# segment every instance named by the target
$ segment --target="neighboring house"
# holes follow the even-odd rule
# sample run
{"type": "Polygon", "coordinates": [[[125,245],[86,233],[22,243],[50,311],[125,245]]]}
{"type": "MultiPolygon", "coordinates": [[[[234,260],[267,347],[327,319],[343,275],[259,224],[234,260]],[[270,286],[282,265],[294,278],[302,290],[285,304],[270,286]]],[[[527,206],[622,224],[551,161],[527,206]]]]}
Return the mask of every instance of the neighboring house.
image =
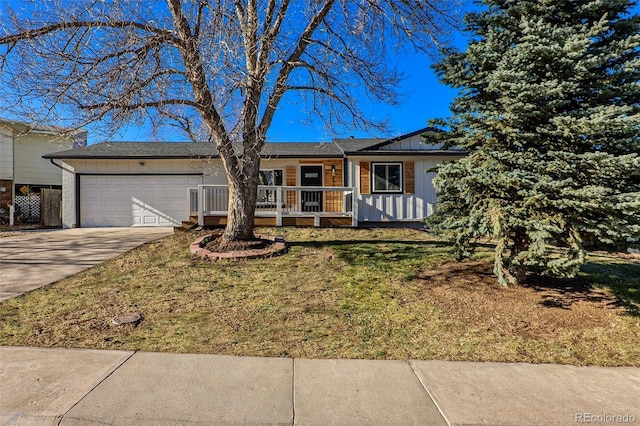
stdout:
{"type": "Polygon", "coordinates": [[[83,131],[68,132],[64,129],[48,126],[29,124],[0,118],[0,209],[4,211],[11,205],[16,206],[16,212],[24,217],[33,217],[39,215],[39,195],[40,189],[47,188],[60,189],[62,184],[62,171],[43,157],[43,155],[58,151],[63,151],[78,146],[86,145],[87,133],[83,131]]]}
{"type": "MultiPolygon", "coordinates": [[[[442,162],[458,158],[466,153],[459,150],[443,150],[440,146],[421,144],[421,135],[433,129],[423,129],[407,135],[391,139],[337,139],[330,143],[267,143],[262,154],[260,179],[263,185],[259,190],[255,224],[270,225],[348,226],[367,223],[392,222],[419,222],[431,213],[436,196],[431,181],[434,175],[424,171],[442,162]]],[[[127,226],[175,226],[192,215],[198,215],[201,224],[225,225],[228,188],[225,172],[213,143],[127,142],[107,142],[44,155],[63,168],[63,227],[127,226]]]]}

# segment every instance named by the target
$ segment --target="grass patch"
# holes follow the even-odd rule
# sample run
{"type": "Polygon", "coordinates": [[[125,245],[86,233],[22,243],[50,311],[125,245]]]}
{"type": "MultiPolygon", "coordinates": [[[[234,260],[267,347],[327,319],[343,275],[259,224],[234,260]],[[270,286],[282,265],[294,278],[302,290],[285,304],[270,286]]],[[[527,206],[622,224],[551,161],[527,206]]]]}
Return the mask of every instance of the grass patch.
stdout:
{"type": "Polygon", "coordinates": [[[590,255],[588,263],[583,266],[581,274],[584,277],[597,287],[607,289],[619,299],[620,303],[624,305],[629,314],[636,317],[640,317],[640,256],[626,255],[619,255],[602,252],[595,252],[590,255]]]}
{"type": "Polygon", "coordinates": [[[187,247],[196,237],[191,234],[178,234],[145,245],[98,266],[50,286],[0,304],[0,344],[266,356],[331,358],[406,359],[543,362],[583,365],[640,365],[640,320],[637,316],[639,261],[608,255],[593,257],[580,278],[595,283],[597,288],[587,290],[552,285],[502,289],[491,274],[490,248],[479,248],[474,258],[465,263],[454,262],[450,246],[425,233],[408,229],[347,229],[281,228],[259,229],[259,233],[283,235],[290,244],[289,254],[269,259],[203,262],[191,256],[187,247]],[[110,321],[119,314],[138,312],[145,318],[138,326],[114,326],[110,321]]]}

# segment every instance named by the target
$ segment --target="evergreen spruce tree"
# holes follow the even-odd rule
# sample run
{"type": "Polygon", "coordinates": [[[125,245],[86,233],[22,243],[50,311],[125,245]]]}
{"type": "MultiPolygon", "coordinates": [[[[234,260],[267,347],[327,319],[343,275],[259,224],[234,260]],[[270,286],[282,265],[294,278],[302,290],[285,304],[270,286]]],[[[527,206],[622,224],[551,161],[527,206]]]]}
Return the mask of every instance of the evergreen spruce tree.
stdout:
{"type": "Polygon", "coordinates": [[[640,235],[640,29],[640,16],[631,14],[634,3],[624,0],[483,0],[482,11],[466,14],[467,30],[474,36],[465,51],[447,50],[435,68],[444,83],[461,90],[451,107],[453,118],[440,122],[451,129],[447,143],[469,150],[468,157],[438,166],[435,182],[439,202],[428,222],[435,231],[449,231],[454,236],[459,257],[469,255],[474,240],[489,236],[497,240],[494,271],[502,285],[523,283],[530,274],[563,277],[573,277],[585,260],[583,239],[587,236],[605,244],[615,244],[640,235]]]}

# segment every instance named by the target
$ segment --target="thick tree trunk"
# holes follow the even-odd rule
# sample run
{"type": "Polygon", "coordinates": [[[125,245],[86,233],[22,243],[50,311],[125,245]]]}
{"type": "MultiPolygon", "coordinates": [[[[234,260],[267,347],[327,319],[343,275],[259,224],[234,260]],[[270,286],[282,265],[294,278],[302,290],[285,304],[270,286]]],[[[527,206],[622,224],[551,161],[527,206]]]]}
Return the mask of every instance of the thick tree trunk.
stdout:
{"type": "Polygon", "coordinates": [[[260,149],[255,147],[257,143],[250,144],[245,141],[245,153],[239,157],[222,155],[223,161],[227,170],[229,193],[227,219],[227,225],[222,237],[222,247],[226,243],[237,241],[249,241],[254,240],[254,221],[257,197],[257,189],[259,180],[260,158],[258,153],[260,149]]]}
{"type": "Polygon", "coordinates": [[[227,225],[223,237],[223,243],[234,241],[249,241],[254,239],[254,221],[257,192],[257,184],[252,184],[253,179],[242,182],[229,181],[229,195],[227,225]]]}
{"type": "Polygon", "coordinates": [[[528,270],[527,266],[519,263],[513,263],[519,253],[528,249],[530,241],[524,229],[516,229],[513,239],[513,244],[509,259],[509,272],[514,278],[517,284],[524,284],[526,280],[528,270]]]}

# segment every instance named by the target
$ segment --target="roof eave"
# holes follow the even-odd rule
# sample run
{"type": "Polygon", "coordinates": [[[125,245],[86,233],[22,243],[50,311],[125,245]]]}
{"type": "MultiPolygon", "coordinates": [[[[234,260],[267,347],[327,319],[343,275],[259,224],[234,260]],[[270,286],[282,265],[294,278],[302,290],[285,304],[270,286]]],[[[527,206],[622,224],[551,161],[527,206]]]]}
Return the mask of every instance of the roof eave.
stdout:
{"type": "Polygon", "coordinates": [[[392,144],[401,140],[407,139],[424,133],[430,132],[439,133],[443,132],[442,130],[432,127],[424,127],[426,128],[419,129],[412,132],[395,137],[384,141],[366,148],[364,149],[367,150],[378,149],[385,146],[392,144]]]}
{"type": "Polygon", "coordinates": [[[54,135],[66,135],[75,136],[88,134],[88,131],[83,129],[72,129],[54,126],[49,126],[36,124],[1,118],[0,119],[0,125],[4,125],[15,129],[16,127],[24,128],[24,133],[30,133],[54,135]]]}
{"type": "Polygon", "coordinates": [[[386,151],[382,150],[370,151],[355,151],[345,152],[345,155],[350,156],[383,156],[388,155],[401,156],[405,155],[418,156],[464,156],[468,155],[468,151],[456,150],[417,150],[395,151],[386,151]]]}
{"type": "Polygon", "coordinates": [[[281,155],[269,154],[264,155],[260,155],[262,159],[295,159],[299,158],[310,159],[338,158],[343,158],[343,154],[339,154],[317,155],[299,155],[289,154],[281,155]]]}
{"type": "MultiPolygon", "coordinates": [[[[102,160],[100,159],[116,160],[120,159],[122,160],[133,159],[137,160],[144,159],[148,160],[161,159],[197,159],[220,158],[219,155],[191,155],[187,156],[183,155],[168,155],[164,156],[158,155],[151,156],[147,155],[67,155],[59,155],[59,153],[45,154],[42,158],[49,159],[74,160],[79,159],[83,159],[102,160]]],[[[315,154],[302,155],[288,154],[279,155],[275,154],[265,154],[261,155],[261,159],[294,159],[298,158],[311,159],[336,158],[343,158],[342,154],[319,155],[315,154]]]]}

